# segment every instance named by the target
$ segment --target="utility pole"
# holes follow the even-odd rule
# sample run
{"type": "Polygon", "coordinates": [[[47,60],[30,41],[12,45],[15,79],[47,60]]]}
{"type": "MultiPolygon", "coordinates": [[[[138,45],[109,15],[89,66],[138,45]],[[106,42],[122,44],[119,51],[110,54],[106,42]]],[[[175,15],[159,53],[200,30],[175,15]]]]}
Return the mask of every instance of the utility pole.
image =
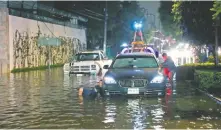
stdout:
{"type": "Polygon", "coordinates": [[[107,9],[107,1],[105,2],[105,6],[104,11],[105,15],[104,18],[105,16],[104,23],[104,37],[103,48],[104,54],[106,54],[106,50],[107,38],[107,16],[108,18],[107,9]]]}
{"type": "Polygon", "coordinates": [[[215,66],[217,67],[219,63],[218,56],[218,28],[220,24],[220,18],[218,15],[216,19],[215,33],[215,66]]]}

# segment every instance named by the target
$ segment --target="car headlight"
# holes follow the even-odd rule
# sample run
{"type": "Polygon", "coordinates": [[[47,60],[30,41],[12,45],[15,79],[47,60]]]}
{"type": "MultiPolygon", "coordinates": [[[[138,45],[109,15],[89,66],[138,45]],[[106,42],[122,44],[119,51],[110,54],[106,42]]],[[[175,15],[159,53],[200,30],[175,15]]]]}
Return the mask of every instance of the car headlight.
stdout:
{"type": "Polygon", "coordinates": [[[107,84],[116,84],[116,82],[114,78],[107,76],[108,77],[104,77],[104,83],[107,84]]]}
{"type": "Polygon", "coordinates": [[[154,77],[150,83],[162,83],[164,81],[164,77],[162,76],[157,76],[155,77],[154,77]]]}

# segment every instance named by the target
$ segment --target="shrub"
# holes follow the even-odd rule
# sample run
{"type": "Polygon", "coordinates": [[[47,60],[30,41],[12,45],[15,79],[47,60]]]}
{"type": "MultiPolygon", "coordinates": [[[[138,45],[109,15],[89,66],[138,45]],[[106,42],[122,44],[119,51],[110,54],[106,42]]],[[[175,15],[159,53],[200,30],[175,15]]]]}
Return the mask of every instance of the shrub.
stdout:
{"type": "Polygon", "coordinates": [[[205,70],[209,71],[207,70],[214,71],[221,71],[221,65],[220,63],[218,67],[215,67],[214,63],[192,63],[190,64],[186,64],[182,66],[178,66],[177,71],[177,80],[194,80],[194,71],[197,70],[205,70]]]}
{"type": "MultiPolygon", "coordinates": [[[[212,55],[208,57],[208,62],[210,63],[214,63],[214,57],[212,55]]],[[[221,63],[221,56],[219,56],[219,63],[221,63]]]]}
{"type": "Polygon", "coordinates": [[[195,82],[197,82],[199,88],[206,90],[214,88],[221,88],[220,83],[221,85],[221,72],[217,72],[205,71],[196,71],[195,74],[195,82]]]}
{"type": "Polygon", "coordinates": [[[186,64],[182,66],[194,67],[196,69],[221,69],[221,64],[218,65],[218,68],[215,67],[214,63],[193,63],[189,64],[186,64]]]}
{"type": "MultiPolygon", "coordinates": [[[[12,70],[11,73],[24,72],[36,70],[43,70],[48,69],[48,66],[39,66],[37,67],[31,67],[21,68],[17,68],[12,70]]],[[[49,67],[53,68],[57,67],[61,67],[65,64],[54,64],[56,65],[52,65],[49,67]]]]}

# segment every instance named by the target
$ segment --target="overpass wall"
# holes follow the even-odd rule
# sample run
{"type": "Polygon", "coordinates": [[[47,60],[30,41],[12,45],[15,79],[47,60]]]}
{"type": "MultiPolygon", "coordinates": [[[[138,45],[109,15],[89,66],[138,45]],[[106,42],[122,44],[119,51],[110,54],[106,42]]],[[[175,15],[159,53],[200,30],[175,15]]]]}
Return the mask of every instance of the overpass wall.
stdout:
{"type": "Polygon", "coordinates": [[[3,7],[0,7],[0,74],[5,73],[9,71],[10,66],[9,62],[10,64],[9,56],[10,58],[9,51],[9,34],[8,36],[9,32],[8,27],[9,27],[8,20],[8,9],[3,7]]]}
{"type": "Polygon", "coordinates": [[[1,9],[0,16],[1,16],[0,25],[0,37],[2,42],[0,42],[0,47],[4,45],[5,49],[0,49],[0,67],[1,73],[6,73],[13,69],[19,68],[30,67],[35,67],[43,65],[48,65],[49,53],[49,49],[51,50],[52,64],[64,63],[68,61],[72,55],[80,49],[86,49],[86,34],[85,29],[79,29],[43,22],[38,21],[20,17],[14,16],[8,14],[7,8],[5,9],[1,9]],[[56,37],[62,39],[62,44],[59,46],[45,47],[47,46],[38,46],[37,39],[42,36],[51,38],[56,37]]]}

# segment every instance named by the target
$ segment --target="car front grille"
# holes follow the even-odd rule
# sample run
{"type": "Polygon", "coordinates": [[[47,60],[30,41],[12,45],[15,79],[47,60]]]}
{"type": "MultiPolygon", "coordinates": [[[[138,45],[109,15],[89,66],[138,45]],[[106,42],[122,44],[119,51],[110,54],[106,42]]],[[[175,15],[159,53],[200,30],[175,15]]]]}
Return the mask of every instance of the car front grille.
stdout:
{"type": "MultiPolygon", "coordinates": [[[[89,65],[87,66],[73,66],[72,65],[71,70],[76,72],[77,71],[78,72],[82,71],[86,72],[84,71],[89,71],[90,73],[90,66],[89,65]]],[[[96,70],[96,69],[95,68],[95,70],[96,70]]]]}
{"type": "Polygon", "coordinates": [[[79,66],[81,67],[81,71],[90,71],[90,66],[79,66]]]}
{"type": "Polygon", "coordinates": [[[79,71],[79,66],[71,66],[71,71],[79,71]]]}
{"type": "Polygon", "coordinates": [[[121,87],[146,87],[148,83],[148,80],[144,79],[120,79],[122,80],[118,80],[120,81],[118,82],[121,87]]]}

